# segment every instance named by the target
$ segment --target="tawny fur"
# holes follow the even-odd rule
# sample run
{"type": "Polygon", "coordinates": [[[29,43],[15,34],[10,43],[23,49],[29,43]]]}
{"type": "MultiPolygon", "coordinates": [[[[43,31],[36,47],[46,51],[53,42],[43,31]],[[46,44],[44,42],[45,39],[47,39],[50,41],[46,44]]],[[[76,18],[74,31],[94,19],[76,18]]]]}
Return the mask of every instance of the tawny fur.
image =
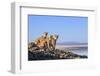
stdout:
{"type": "Polygon", "coordinates": [[[43,34],[43,35],[37,39],[36,39],[34,43],[41,49],[46,50],[47,48],[47,41],[48,33],[46,32],[44,33],[43,34]]]}
{"type": "Polygon", "coordinates": [[[56,42],[58,38],[58,35],[50,35],[50,37],[48,37],[48,33],[46,32],[44,33],[43,34],[43,35],[37,39],[36,39],[34,43],[36,44],[39,49],[43,49],[44,51],[49,50],[55,50],[56,42]]]}
{"type": "Polygon", "coordinates": [[[58,38],[58,35],[51,35],[49,39],[49,43],[48,41],[49,45],[49,49],[51,50],[55,50],[56,43],[58,38]]]}

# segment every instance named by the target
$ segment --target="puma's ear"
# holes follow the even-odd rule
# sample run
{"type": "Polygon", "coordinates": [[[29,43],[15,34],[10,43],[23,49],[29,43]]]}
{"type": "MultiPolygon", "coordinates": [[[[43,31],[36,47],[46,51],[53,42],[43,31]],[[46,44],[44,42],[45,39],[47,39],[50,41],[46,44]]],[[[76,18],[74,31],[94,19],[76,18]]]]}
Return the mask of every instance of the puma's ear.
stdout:
{"type": "Polygon", "coordinates": [[[56,39],[58,39],[58,35],[56,35],[56,39]]]}
{"type": "Polygon", "coordinates": [[[43,34],[48,35],[48,32],[44,32],[43,34]]]}
{"type": "Polygon", "coordinates": [[[57,39],[59,36],[60,35],[57,35],[57,39]]]}

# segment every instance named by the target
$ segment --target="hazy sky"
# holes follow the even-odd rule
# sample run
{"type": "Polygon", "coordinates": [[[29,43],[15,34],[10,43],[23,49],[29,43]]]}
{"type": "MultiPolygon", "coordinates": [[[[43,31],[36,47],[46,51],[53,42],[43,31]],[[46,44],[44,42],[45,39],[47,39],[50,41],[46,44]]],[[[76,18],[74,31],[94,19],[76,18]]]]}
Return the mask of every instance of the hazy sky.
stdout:
{"type": "Polygon", "coordinates": [[[71,16],[42,16],[36,15],[38,16],[34,15],[29,15],[28,18],[28,24],[29,28],[28,26],[29,34],[29,42],[34,40],[39,37],[40,37],[43,32],[48,32],[50,34],[58,34],[59,36],[58,42],[88,42],[88,17],[71,16]]]}

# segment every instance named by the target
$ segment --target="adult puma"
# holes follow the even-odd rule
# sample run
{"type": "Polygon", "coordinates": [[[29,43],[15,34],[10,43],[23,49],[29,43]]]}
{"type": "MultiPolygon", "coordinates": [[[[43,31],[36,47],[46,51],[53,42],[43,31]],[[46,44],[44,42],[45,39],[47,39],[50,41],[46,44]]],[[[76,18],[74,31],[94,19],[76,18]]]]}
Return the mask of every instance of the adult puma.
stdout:
{"type": "Polygon", "coordinates": [[[36,39],[34,43],[36,44],[39,49],[43,49],[45,51],[47,48],[47,42],[48,32],[44,32],[42,36],[37,39],[36,39]]]}
{"type": "Polygon", "coordinates": [[[50,35],[48,43],[49,45],[49,49],[51,50],[55,50],[56,43],[59,36],[55,34],[56,35],[50,35]]]}

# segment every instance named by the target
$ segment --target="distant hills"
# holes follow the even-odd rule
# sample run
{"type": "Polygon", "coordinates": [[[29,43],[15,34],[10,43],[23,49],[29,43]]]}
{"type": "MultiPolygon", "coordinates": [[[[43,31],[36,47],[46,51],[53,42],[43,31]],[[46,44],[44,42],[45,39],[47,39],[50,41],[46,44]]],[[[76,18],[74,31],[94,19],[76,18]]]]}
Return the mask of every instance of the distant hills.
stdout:
{"type": "Polygon", "coordinates": [[[84,43],[74,42],[58,42],[57,45],[88,45],[88,43],[84,43]]]}

